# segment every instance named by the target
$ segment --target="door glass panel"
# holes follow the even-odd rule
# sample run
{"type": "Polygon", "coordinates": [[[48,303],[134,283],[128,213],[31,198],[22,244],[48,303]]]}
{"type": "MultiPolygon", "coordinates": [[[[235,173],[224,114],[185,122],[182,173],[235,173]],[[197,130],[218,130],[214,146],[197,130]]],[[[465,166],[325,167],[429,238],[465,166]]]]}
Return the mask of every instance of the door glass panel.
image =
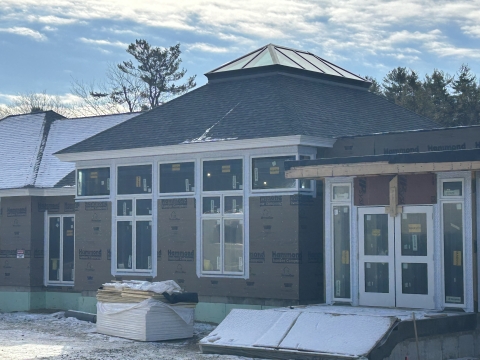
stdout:
{"type": "Polygon", "coordinates": [[[220,271],[221,264],[220,261],[220,224],[221,220],[214,219],[210,220],[203,220],[203,243],[203,271],[220,271]]]}
{"type": "Polygon", "coordinates": [[[388,255],[388,214],[364,214],[364,255],[388,255]]]}
{"type": "Polygon", "coordinates": [[[389,293],[389,263],[385,263],[365,262],[365,292],[380,293],[389,293]]]}
{"type": "Polygon", "coordinates": [[[401,256],[427,256],[427,242],[426,213],[403,213],[401,216],[401,256]]]}
{"type": "Polygon", "coordinates": [[[117,216],[132,216],[132,200],[118,200],[117,203],[117,216]]]}
{"type": "Polygon", "coordinates": [[[241,220],[226,219],[224,222],[224,237],[225,241],[224,258],[224,270],[228,272],[243,272],[243,221],[241,220]]]}
{"type": "Polygon", "coordinates": [[[136,215],[139,216],[152,215],[152,200],[150,199],[137,199],[136,202],[136,215]]]}
{"type": "Polygon", "coordinates": [[[350,248],[350,215],[348,206],[334,206],[333,209],[334,257],[334,275],[335,297],[338,298],[350,298],[350,248]]]}
{"type": "Polygon", "coordinates": [[[152,237],[151,221],[136,221],[136,269],[151,269],[152,267],[151,257],[152,237]]]}
{"type": "Polygon", "coordinates": [[[63,220],[63,281],[74,281],[74,217],[64,217],[63,220]]]}
{"type": "Polygon", "coordinates": [[[463,218],[462,203],[443,203],[443,224],[444,246],[444,260],[445,298],[445,302],[462,304],[464,303],[463,272],[463,218]]]}
{"type": "Polygon", "coordinates": [[[61,236],[60,223],[60,217],[51,217],[49,220],[49,280],[56,281],[60,281],[60,240],[61,236]]]}
{"type": "Polygon", "coordinates": [[[225,214],[238,213],[243,213],[243,197],[241,196],[225,196],[224,199],[224,212],[225,214]]]}
{"type": "Polygon", "coordinates": [[[402,263],[402,294],[428,294],[428,271],[426,263],[402,263]]]}
{"type": "Polygon", "coordinates": [[[118,221],[117,224],[117,269],[132,269],[132,221],[118,221]]]}
{"type": "Polygon", "coordinates": [[[203,200],[203,214],[219,214],[221,210],[220,205],[220,197],[204,197],[203,200]]]}

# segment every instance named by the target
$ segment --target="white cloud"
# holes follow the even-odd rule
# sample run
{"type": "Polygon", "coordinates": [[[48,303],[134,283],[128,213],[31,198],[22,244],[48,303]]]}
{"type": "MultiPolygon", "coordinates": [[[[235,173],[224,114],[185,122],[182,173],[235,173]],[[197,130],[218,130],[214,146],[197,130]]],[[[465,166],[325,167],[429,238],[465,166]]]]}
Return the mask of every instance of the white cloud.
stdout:
{"type": "Polygon", "coordinates": [[[205,43],[194,43],[192,44],[185,44],[187,51],[197,50],[199,51],[213,53],[225,53],[231,51],[231,50],[225,47],[220,47],[213,45],[205,43]]]}
{"type": "Polygon", "coordinates": [[[53,25],[65,25],[74,23],[78,22],[78,19],[70,18],[66,18],[50,15],[45,16],[33,15],[34,14],[27,16],[27,20],[31,22],[35,22],[53,25]]]}
{"type": "Polygon", "coordinates": [[[84,43],[102,46],[111,46],[116,47],[127,48],[128,44],[118,41],[113,41],[98,39],[90,39],[82,37],[78,39],[78,40],[84,43]]]}
{"type": "Polygon", "coordinates": [[[9,28],[0,28],[0,32],[12,33],[17,35],[30,37],[37,41],[43,41],[47,40],[47,37],[39,32],[35,30],[25,27],[11,27],[9,28]]]}
{"type": "Polygon", "coordinates": [[[464,32],[465,33],[473,37],[475,37],[480,38],[480,25],[476,24],[477,25],[467,26],[462,26],[461,28],[464,32]]]}

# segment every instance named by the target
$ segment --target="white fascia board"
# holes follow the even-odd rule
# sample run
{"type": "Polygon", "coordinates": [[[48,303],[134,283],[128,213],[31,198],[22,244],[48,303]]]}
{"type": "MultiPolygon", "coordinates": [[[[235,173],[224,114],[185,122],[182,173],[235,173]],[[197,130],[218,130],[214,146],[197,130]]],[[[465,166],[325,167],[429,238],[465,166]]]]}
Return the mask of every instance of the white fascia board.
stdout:
{"type": "Polygon", "coordinates": [[[113,159],[131,157],[140,157],[164,155],[181,154],[208,152],[214,152],[226,150],[241,150],[259,148],[264,148],[297,145],[332,148],[336,139],[318,137],[303,135],[288,136],[239,140],[230,140],[208,141],[193,143],[164,146],[117,150],[74,153],[55,154],[61,161],[72,162],[87,160],[108,159],[113,159]]]}
{"type": "Polygon", "coordinates": [[[64,188],[32,188],[10,189],[0,189],[0,197],[7,197],[30,196],[75,196],[76,187],[66,187],[64,188]]]}

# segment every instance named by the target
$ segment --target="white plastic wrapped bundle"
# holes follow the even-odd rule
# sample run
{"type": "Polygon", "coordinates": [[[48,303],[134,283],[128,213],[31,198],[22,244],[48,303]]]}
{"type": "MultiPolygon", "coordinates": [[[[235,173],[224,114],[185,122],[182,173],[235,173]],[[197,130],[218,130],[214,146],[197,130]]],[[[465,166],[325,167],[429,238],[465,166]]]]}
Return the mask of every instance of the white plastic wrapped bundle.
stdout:
{"type": "Polygon", "coordinates": [[[142,341],[155,341],[188,338],[193,337],[194,312],[194,308],[185,308],[178,306],[172,307],[165,303],[153,299],[149,299],[141,302],[133,304],[127,303],[109,303],[97,302],[97,332],[108,335],[115,336],[142,341]]]}

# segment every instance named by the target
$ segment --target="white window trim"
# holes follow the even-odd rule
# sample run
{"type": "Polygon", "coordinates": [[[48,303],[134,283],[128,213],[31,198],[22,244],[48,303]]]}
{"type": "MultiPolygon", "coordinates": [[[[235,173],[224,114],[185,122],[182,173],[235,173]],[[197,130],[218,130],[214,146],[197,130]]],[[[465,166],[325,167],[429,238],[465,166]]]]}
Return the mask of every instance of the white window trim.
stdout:
{"type": "Polygon", "coordinates": [[[75,170],[75,201],[79,200],[80,201],[94,201],[110,199],[113,193],[112,190],[112,166],[108,165],[98,165],[100,166],[95,165],[93,166],[85,166],[77,167],[75,170]],[[80,170],[91,169],[103,169],[105,168],[109,168],[110,172],[110,188],[109,192],[111,192],[107,195],[78,195],[78,171],[80,170]]]}
{"type": "MultiPolygon", "coordinates": [[[[197,192],[197,275],[199,277],[236,278],[248,278],[249,258],[248,254],[249,249],[246,223],[248,218],[247,212],[248,206],[248,193],[246,185],[250,183],[246,177],[251,173],[245,168],[246,160],[245,156],[233,156],[231,157],[200,158],[200,169],[195,173],[198,174],[199,182],[200,186],[197,192]],[[223,222],[225,218],[234,218],[243,220],[243,243],[244,247],[243,258],[243,273],[236,272],[232,273],[228,272],[207,272],[203,271],[203,219],[220,219],[221,223],[220,243],[224,244],[223,231],[223,222]],[[221,161],[223,160],[242,160],[242,164],[243,188],[237,190],[203,191],[203,163],[211,161],[221,161]],[[223,202],[224,196],[242,196],[243,200],[243,213],[232,217],[221,215],[223,214],[223,202]],[[221,214],[203,214],[203,197],[214,197],[221,197],[220,206],[222,210],[221,214]]],[[[221,248],[220,260],[223,268],[223,257],[224,249],[222,244],[221,248]]]]}
{"type": "Polygon", "coordinates": [[[60,247],[60,253],[59,266],[58,270],[60,275],[63,277],[63,217],[70,217],[74,219],[74,272],[75,270],[75,230],[76,226],[74,214],[49,214],[45,210],[44,221],[44,286],[65,286],[74,287],[75,273],[73,277],[74,281],[55,281],[49,280],[49,238],[50,234],[49,227],[49,219],[51,218],[60,217],[60,232],[61,236],[60,247]]]}
{"type": "Polygon", "coordinates": [[[195,190],[188,192],[178,192],[160,193],[160,165],[168,164],[172,164],[193,163],[194,165],[194,174],[195,184],[197,184],[195,175],[198,169],[198,161],[194,158],[190,160],[170,161],[157,161],[156,166],[158,173],[158,184],[154,185],[158,185],[156,190],[159,198],[172,197],[178,198],[181,197],[183,198],[194,197],[198,186],[196,185],[194,186],[195,190]]]}
{"type": "Polygon", "coordinates": [[[436,259],[441,265],[441,299],[440,303],[443,308],[461,308],[468,312],[473,312],[473,257],[465,254],[473,254],[472,233],[472,205],[471,172],[450,172],[446,173],[437,173],[437,188],[439,212],[439,217],[437,222],[440,237],[439,246],[439,250],[440,259],[437,255],[436,259]],[[447,303],[445,299],[445,269],[444,258],[443,207],[443,203],[462,203],[463,217],[463,248],[462,257],[463,265],[464,304],[447,303]],[[443,196],[443,182],[453,182],[455,181],[462,181],[463,187],[463,196],[443,196]]]}
{"type": "Polygon", "coordinates": [[[112,165],[115,169],[113,178],[111,171],[110,189],[111,195],[110,199],[112,206],[112,227],[111,250],[111,272],[113,276],[141,276],[156,277],[157,273],[157,220],[156,222],[157,212],[158,192],[153,189],[158,184],[158,175],[155,169],[156,161],[149,161],[135,162],[130,159],[129,161],[117,161],[112,165]],[[152,168],[152,193],[130,194],[118,194],[118,167],[141,166],[143,165],[150,165],[152,168]],[[152,225],[151,252],[152,269],[134,269],[133,265],[136,259],[136,230],[133,229],[136,220],[141,221],[151,221],[152,225]],[[117,221],[132,221],[132,269],[117,269],[117,221]],[[136,216],[135,209],[137,199],[152,199],[152,215],[146,215],[136,216]],[[132,212],[135,216],[117,216],[117,200],[133,200],[132,207],[132,212]]]}
{"type": "Polygon", "coordinates": [[[324,197],[325,201],[325,252],[328,256],[325,256],[325,278],[326,304],[333,304],[334,302],[347,303],[352,303],[352,305],[358,305],[358,267],[357,256],[358,250],[356,224],[357,213],[356,208],[353,204],[354,181],[353,177],[340,177],[336,178],[326,178],[324,187],[325,191],[324,197]],[[333,206],[338,205],[349,206],[350,212],[350,294],[351,298],[339,298],[335,297],[334,269],[334,263],[333,224],[332,220],[333,216],[333,206]],[[350,186],[350,199],[332,201],[333,193],[333,186],[343,186],[350,186]]]}

